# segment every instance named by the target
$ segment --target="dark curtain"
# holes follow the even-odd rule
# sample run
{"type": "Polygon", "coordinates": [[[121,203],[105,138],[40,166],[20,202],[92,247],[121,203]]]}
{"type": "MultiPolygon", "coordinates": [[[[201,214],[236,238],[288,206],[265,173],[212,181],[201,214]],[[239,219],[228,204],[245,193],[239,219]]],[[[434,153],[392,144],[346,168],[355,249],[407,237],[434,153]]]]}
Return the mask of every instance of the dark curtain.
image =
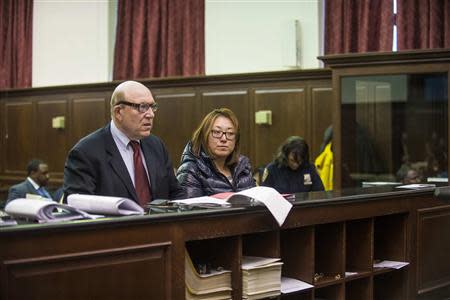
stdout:
{"type": "Polygon", "coordinates": [[[118,4],[118,15],[113,76],[115,80],[154,77],[204,75],[204,0],[120,0],[118,4]]]}
{"type": "Polygon", "coordinates": [[[356,52],[392,51],[393,25],[393,5],[392,0],[373,0],[369,1],[353,0],[329,0],[325,2],[325,54],[332,54],[356,52]]]}
{"type": "Polygon", "coordinates": [[[0,0],[0,89],[11,88],[17,88],[30,87],[32,83],[32,34],[33,12],[33,0],[0,0]]]}
{"type": "Polygon", "coordinates": [[[418,49],[439,48],[450,48],[450,0],[397,0],[398,16],[397,20],[398,36],[398,50],[418,49]]]}

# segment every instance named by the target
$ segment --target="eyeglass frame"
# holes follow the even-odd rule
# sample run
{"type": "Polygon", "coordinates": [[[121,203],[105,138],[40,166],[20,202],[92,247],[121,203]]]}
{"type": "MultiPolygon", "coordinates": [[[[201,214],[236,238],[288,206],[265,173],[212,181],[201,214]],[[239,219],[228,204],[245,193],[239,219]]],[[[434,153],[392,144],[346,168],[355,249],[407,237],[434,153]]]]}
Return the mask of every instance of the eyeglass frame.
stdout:
{"type": "Polygon", "coordinates": [[[225,131],[212,129],[210,132],[212,137],[218,139],[220,139],[225,135],[226,140],[231,141],[235,140],[236,138],[236,133],[234,132],[227,132],[225,131]],[[234,135],[231,138],[228,136],[229,134],[234,135]],[[219,133],[220,135],[220,136],[218,135],[219,133]]]}
{"type": "Polygon", "coordinates": [[[126,101],[120,101],[116,103],[115,106],[121,105],[125,105],[133,108],[136,110],[141,113],[145,113],[146,112],[150,109],[154,112],[156,112],[157,111],[159,106],[158,103],[155,102],[151,104],[147,103],[134,103],[126,101]],[[147,107],[146,109],[144,108],[147,107]]]}

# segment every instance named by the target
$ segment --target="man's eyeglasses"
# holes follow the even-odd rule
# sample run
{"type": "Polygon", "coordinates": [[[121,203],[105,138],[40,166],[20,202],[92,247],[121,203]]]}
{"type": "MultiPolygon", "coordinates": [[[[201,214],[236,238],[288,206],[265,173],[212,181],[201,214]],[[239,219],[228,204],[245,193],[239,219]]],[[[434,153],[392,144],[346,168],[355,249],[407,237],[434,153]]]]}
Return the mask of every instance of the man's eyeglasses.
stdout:
{"type": "Polygon", "coordinates": [[[158,104],[155,102],[151,104],[147,103],[133,103],[126,101],[120,101],[115,104],[117,105],[126,105],[131,107],[135,109],[141,113],[145,113],[146,112],[151,108],[153,112],[156,112],[158,109],[158,104]]]}
{"type": "Polygon", "coordinates": [[[225,134],[226,139],[232,141],[230,140],[234,140],[236,136],[236,133],[232,132],[226,132],[218,130],[211,130],[211,133],[212,137],[219,139],[221,139],[225,134]]]}

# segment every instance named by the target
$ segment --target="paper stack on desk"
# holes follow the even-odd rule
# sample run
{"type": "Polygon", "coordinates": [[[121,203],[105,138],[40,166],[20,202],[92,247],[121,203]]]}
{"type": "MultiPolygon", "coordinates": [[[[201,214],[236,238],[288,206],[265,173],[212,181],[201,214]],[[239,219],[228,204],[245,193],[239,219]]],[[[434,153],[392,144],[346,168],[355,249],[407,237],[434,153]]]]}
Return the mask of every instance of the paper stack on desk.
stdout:
{"type": "Polygon", "coordinates": [[[220,199],[213,196],[206,196],[172,201],[175,203],[194,206],[205,207],[219,207],[242,206],[250,206],[256,203],[262,203],[267,207],[280,226],[282,226],[292,207],[292,204],[273,188],[262,186],[260,186],[234,193],[221,193],[226,196],[220,199]]]}
{"type": "Polygon", "coordinates": [[[271,258],[248,256],[244,256],[242,264],[243,292],[243,299],[253,300],[254,299],[260,299],[277,296],[281,294],[281,273],[282,263],[279,258],[271,258]]]}
{"type": "Polygon", "coordinates": [[[5,208],[5,212],[9,215],[15,218],[24,219],[41,223],[64,221],[76,220],[80,219],[91,218],[90,215],[76,208],[58,203],[47,199],[33,199],[20,198],[10,201],[5,208]]]}
{"type": "Polygon", "coordinates": [[[216,300],[231,299],[231,271],[227,270],[211,270],[206,274],[199,274],[195,268],[187,250],[185,253],[185,273],[186,295],[186,300],[216,300]]]}
{"type": "Polygon", "coordinates": [[[109,215],[140,215],[144,214],[144,209],[135,202],[130,199],[126,198],[106,196],[93,195],[81,194],[72,194],[68,196],[67,201],[69,205],[89,213],[109,215]]]}

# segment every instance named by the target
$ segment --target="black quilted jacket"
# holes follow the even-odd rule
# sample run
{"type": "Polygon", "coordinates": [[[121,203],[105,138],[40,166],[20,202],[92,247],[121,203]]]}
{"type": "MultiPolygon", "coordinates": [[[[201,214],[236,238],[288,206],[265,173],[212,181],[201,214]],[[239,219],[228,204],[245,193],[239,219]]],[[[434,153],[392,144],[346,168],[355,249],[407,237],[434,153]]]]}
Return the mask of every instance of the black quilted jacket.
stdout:
{"type": "Polygon", "coordinates": [[[191,144],[188,143],[183,152],[180,165],[177,172],[177,178],[183,188],[185,189],[187,197],[196,197],[225,192],[236,192],[250,188],[255,186],[255,182],[252,176],[250,161],[247,157],[241,155],[237,164],[232,169],[233,180],[231,184],[224,175],[219,172],[212,161],[202,149],[199,157],[196,157],[191,150],[191,144]]]}

